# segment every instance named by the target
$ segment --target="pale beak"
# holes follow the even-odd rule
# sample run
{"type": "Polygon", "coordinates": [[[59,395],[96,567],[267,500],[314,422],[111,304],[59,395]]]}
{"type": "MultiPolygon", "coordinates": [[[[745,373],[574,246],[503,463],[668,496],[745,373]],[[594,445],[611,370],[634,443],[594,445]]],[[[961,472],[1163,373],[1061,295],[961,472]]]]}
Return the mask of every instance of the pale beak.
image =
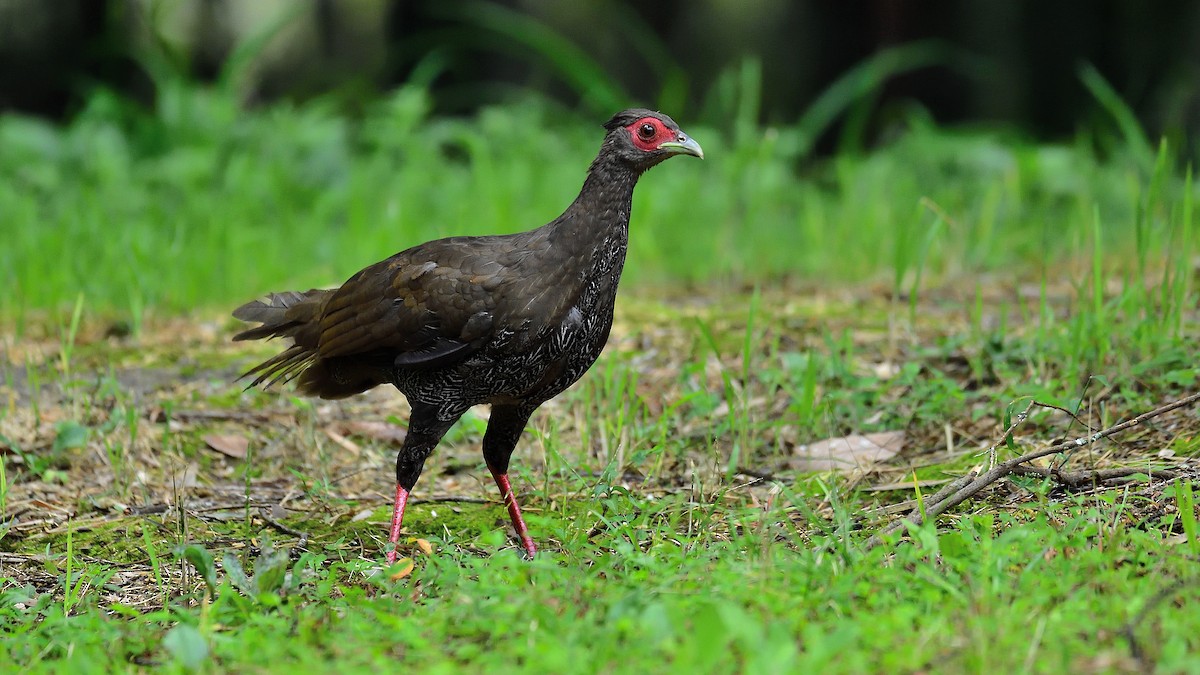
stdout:
{"type": "Polygon", "coordinates": [[[685,154],[694,156],[703,159],[703,151],[700,145],[693,139],[682,132],[679,132],[675,141],[668,141],[660,144],[658,148],[664,150],[670,154],[685,154]]]}

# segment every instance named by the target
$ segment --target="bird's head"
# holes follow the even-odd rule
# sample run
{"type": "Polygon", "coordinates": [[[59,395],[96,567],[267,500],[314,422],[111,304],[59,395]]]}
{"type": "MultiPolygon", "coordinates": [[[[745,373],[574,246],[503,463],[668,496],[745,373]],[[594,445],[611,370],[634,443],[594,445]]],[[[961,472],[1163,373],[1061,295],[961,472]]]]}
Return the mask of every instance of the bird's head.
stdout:
{"type": "Polygon", "coordinates": [[[684,154],[703,158],[703,150],[697,142],[680,130],[677,124],[668,115],[644,109],[628,109],[617,114],[604,125],[609,132],[605,142],[606,149],[619,159],[633,167],[639,173],[652,167],[673,155],[684,154]]]}

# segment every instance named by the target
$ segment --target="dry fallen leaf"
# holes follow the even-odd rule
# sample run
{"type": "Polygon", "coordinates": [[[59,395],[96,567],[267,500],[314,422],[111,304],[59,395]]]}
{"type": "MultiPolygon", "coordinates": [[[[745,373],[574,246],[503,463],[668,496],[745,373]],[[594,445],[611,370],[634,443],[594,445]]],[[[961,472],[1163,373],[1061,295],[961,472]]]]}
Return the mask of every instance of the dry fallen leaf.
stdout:
{"type": "Polygon", "coordinates": [[[242,459],[246,457],[249,443],[248,439],[242,436],[234,434],[214,434],[207,434],[203,440],[210,448],[231,458],[242,459]]]}
{"type": "Polygon", "coordinates": [[[325,432],[328,437],[344,449],[352,453],[360,453],[360,448],[358,445],[341,434],[331,429],[326,429],[325,432]]]}
{"type": "Polygon", "coordinates": [[[421,538],[416,538],[412,540],[422,552],[426,555],[432,555],[433,549],[431,543],[425,539],[421,538]]]}
{"type": "Polygon", "coordinates": [[[406,436],[406,429],[397,425],[386,422],[372,421],[353,421],[345,423],[345,430],[347,434],[395,444],[402,444],[406,436]]]}
{"type": "Polygon", "coordinates": [[[410,575],[415,570],[415,564],[410,558],[403,558],[394,563],[399,569],[390,576],[391,580],[397,581],[410,575]]]}
{"type": "Polygon", "coordinates": [[[903,447],[906,439],[903,430],[868,434],[854,434],[842,437],[825,439],[806,445],[798,445],[794,451],[795,456],[788,463],[790,468],[802,471],[816,472],[823,471],[847,471],[863,468],[871,464],[885,461],[895,456],[903,447]]]}

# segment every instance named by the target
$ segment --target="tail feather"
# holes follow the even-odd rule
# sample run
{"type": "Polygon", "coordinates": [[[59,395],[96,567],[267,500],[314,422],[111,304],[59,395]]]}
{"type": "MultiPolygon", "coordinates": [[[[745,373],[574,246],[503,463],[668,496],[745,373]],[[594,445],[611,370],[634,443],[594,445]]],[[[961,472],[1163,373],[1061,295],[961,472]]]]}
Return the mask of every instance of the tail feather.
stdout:
{"type": "Polygon", "coordinates": [[[293,345],[284,351],[250,369],[237,378],[241,380],[255,375],[255,379],[247,386],[253,387],[265,384],[263,388],[268,388],[280,383],[285,383],[295,378],[297,369],[302,369],[308,366],[316,358],[315,351],[298,345],[293,345]]]}
{"type": "Polygon", "coordinates": [[[292,291],[269,294],[263,298],[249,302],[234,310],[233,316],[246,322],[258,322],[263,325],[240,332],[233,337],[235,341],[282,337],[296,337],[307,325],[315,325],[325,298],[330,291],[321,289],[313,289],[303,293],[292,291]]]}
{"type": "Polygon", "coordinates": [[[293,344],[284,351],[243,373],[238,379],[254,377],[247,388],[261,386],[268,388],[289,382],[297,377],[318,360],[317,351],[319,332],[318,320],[323,302],[329,291],[314,289],[303,293],[292,291],[271,294],[243,305],[233,312],[234,317],[245,321],[260,322],[260,326],[237,333],[233,339],[237,341],[282,337],[291,338],[293,344]]]}
{"type": "Polygon", "coordinates": [[[319,323],[325,300],[331,291],[316,289],[305,292],[273,293],[244,305],[234,311],[233,316],[244,321],[261,322],[259,326],[236,333],[234,340],[272,339],[279,337],[289,338],[293,344],[283,351],[243,373],[238,379],[253,378],[246,388],[261,387],[267,389],[297,381],[297,390],[300,394],[330,399],[343,398],[362,392],[386,381],[391,356],[352,362],[340,361],[330,362],[318,356],[319,323]]]}

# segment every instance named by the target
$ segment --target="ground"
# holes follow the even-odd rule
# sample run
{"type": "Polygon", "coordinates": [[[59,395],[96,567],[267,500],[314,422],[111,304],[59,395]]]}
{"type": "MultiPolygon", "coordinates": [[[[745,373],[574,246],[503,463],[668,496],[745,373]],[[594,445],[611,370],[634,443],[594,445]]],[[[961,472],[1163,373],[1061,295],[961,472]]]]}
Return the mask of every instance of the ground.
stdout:
{"type": "Polygon", "coordinates": [[[28,644],[9,653],[43,666],[116,640],[117,663],[203,665],[215,654],[222,668],[261,668],[307,658],[360,666],[407,653],[444,668],[484,658],[496,640],[524,642],[509,653],[537,671],[572,661],[588,643],[579,627],[603,630],[596,670],[617,668],[623,652],[684,668],[690,660],[766,672],[774,666],[978,670],[995,663],[1030,669],[1134,670],[1158,662],[1197,668],[1192,613],[1198,540],[1190,484],[1200,472],[1195,404],[1097,442],[1029,463],[1025,473],[1130,468],[1128,472],[1007,476],[930,525],[901,527],[875,547],[870,536],[935,504],[932,494],[960,476],[1062,439],[1081,437],[1189,394],[1197,376],[1191,348],[1163,349],[1141,380],[1073,377],[1067,358],[1037,353],[1028,342],[1088,339],[1071,331],[1072,288],[1042,288],[1037,302],[1062,318],[1053,335],[1020,315],[1022,287],[996,284],[961,295],[953,284],[926,293],[915,306],[883,289],[730,291],[703,299],[635,294],[622,300],[613,339],[601,360],[579,385],[538,411],[514,461],[515,483],[542,552],[537,561],[522,561],[479,454],[486,407],[459,423],[427,466],[408,515],[401,563],[383,570],[395,450],[403,438],[406,403],[387,387],[344,402],[310,401],[282,392],[244,391],[235,377],[277,346],[230,343],[236,322],[218,315],[151,318],[138,336],[98,319],[9,340],[1,434],[8,473],[0,556],[7,629],[25,633],[28,644]],[[365,646],[348,651],[324,625],[349,616],[365,646]],[[438,615],[421,629],[399,631],[377,613],[438,615]],[[254,646],[275,630],[289,630],[296,645],[282,652],[254,646]],[[90,625],[90,639],[61,635],[48,627],[67,621],[90,625]]]}
{"type": "MultiPolygon", "coordinates": [[[[527,97],[465,117],[434,117],[430,93],[409,85],[349,111],[323,99],[246,107],[233,86],[167,81],[150,108],[99,90],[69,124],[0,115],[0,283],[0,662],[30,672],[484,671],[495,672],[1200,672],[1197,479],[1200,187],[1174,139],[1152,142],[1114,96],[1098,96],[1097,115],[1065,143],[1035,143],[1010,128],[942,129],[913,109],[875,136],[850,123],[832,156],[814,156],[812,123],[759,127],[749,79],[717,96],[707,129],[684,111],[673,115],[706,149],[705,161],[672,160],[639,183],[613,337],[597,365],[574,387],[536,412],[514,458],[513,479],[540,555],[523,561],[478,452],[486,408],[464,419],[438,448],[414,494],[397,565],[383,567],[395,452],[406,428],[406,402],[385,388],[336,404],[244,389],[235,376],[281,345],[232,343],[232,308],[264,292],[338,284],[354,271],[417,242],[454,234],[509,233],[550,221],[576,194],[605,119],[527,97]]],[[[859,93],[835,106],[854,119],[859,93]]]]}

